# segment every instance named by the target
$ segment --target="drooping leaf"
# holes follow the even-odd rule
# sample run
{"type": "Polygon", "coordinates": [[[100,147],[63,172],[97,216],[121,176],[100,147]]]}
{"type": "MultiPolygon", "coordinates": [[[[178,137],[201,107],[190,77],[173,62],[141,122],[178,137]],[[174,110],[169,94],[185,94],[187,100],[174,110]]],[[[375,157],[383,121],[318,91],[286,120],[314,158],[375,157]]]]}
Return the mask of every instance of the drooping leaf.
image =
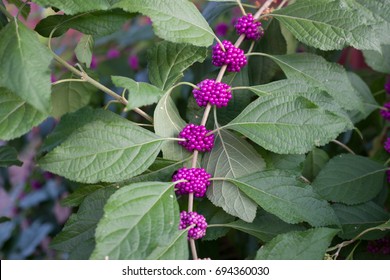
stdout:
{"type": "Polygon", "coordinates": [[[0,31],[0,63],[2,70],[0,73],[0,87],[4,87],[8,89],[38,110],[44,113],[50,112],[50,75],[49,66],[53,55],[49,51],[39,40],[37,34],[29,29],[15,18],[15,19],[0,31]]]}
{"type": "Polygon", "coordinates": [[[20,98],[20,97],[8,90],[0,87],[0,140],[10,140],[18,137],[28,132],[32,127],[37,125],[41,123],[41,122],[48,116],[40,112],[20,98]]]}
{"type": "Polygon", "coordinates": [[[255,237],[264,242],[268,242],[279,234],[294,231],[304,230],[305,228],[299,225],[292,225],[284,222],[275,216],[264,211],[259,211],[254,220],[250,223],[240,220],[225,224],[217,224],[210,222],[208,229],[216,227],[223,227],[230,228],[244,232],[249,234],[255,237]]]}
{"type": "Polygon", "coordinates": [[[260,260],[321,260],[324,258],[326,250],[330,244],[333,238],[339,230],[328,228],[315,228],[299,232],[291,232],[279,235],[262,247],[258,251],[255,259],[260,260]]]}
{"type": "Polygon", "coordinates": [[[89,68],[91,64],[92,60],[92,56],[94,44],[94,40],[92,35],[83,35],[80,40],[76,47],[75,52],[77,58],[79,62],[84,63],[89,68]]]}
{"type": "Polygon", "coordinates": [[[93,259],[159,259],[188,259],[187,231],[178,229],[180,216],[179,212],[179,208],[174,191],[173,183],[151,182],[144,182],[128,185],[118,190],[108,201],[104,208],[104,217],[99,223],[96,232],[96,247],[91,257],[93,259]]]}
{"type": "Polygon", "coordinates": [[[18,155],[16,149],[10,146],[0,146],[0,167],[6,167],[14,165],[21,166],[23,163],[18,159],[18,155]]]}
{"type": "Polygon", "coordinates": [[[385,11],[390,12],[390,7],[380,1],[335,0],[319,0],[315,1],[305,0],[300,0],[282,9],[276,11],[272,13],[274,17],[282,23],[291,32],[295,35],[298,40],[308,45],[324,50],[342,49],[346,46],[352,46],[358,49],[379,49],[381,43],[387,42],[389,39],[383,33],[384,26],[389,25],[385,20],[385,11]],[[377,15],[379,10],[383,11],[381,15],[377,15]],[[360,6],[357,2],[361,2],[360,6]]]}
{"type": "MultiPolygon", "coordinates": [[[[383,208],[372,202],[368,202],[366,203],[350,206],[336,203],[332,205],[332,209],[333,208],[339,220],[342,227],[342,232],[339,233],[339,236],[344,239],[351,239],[355,237],[360,233],[365,230],[379,225],[385,223],[389,218],[389,213],[384,210],[383,208]]],[[[365,240],[370,239],[378,239],[382,237],[384,233],[377,232],[373,232],[364,235],[360,238],[365,240]]]]}
{"type": "Polygon", "coordinates": [[[39,160],[39,165],[43,168],[53,173],[58,174],[72,180],[83,183],[114,182],[130,178],[139,174],[146,170],[153,162],[160,150],[164,140],[151,132],[136,125],[109,111],[101,110],[94,110],[91,117],[85,116],[93,120],[78,127],[57,147],[39,160]]]}
{"type": "MultiPolygon", "coordinates": [[[[177,138],[181,130],[185,127],[186,123],[181,117],[175,104],[170,96],[170,90],[163,95],[163,96],[158,103],[155,110],[154,115],[154,126],[156,134],[162,137],[173,138],[177,138]]],[[[182,160],[189,157],[190,153],[176,142],[167,142],[162,146],[163,158],[171,160],[182,160]]]]}
{"type": "Polygon", "coordinates": [[[380,51],[368,50],[363,51],[364,57],[365,57],[365,61],[370,67],[376,71],[384,73],[390,74],[390,44],[383,44],[385,45],[381,45],[381,49],[380,51]]]}
{"type": "Polygon", "coordinates": [[[79,208],[76,214],[72,214],[65,225],[63,229],[53,240],[51,244],[51,248],[61,251],[69,253],[69,259],[88,259],[90,256],[95,246],[95,232],[97,225],[103,214],[103,208],[110,196],[115,192],[115,188],[102,188],[86,196],[79,208]]]}
{"type": "Polygon", "coordinates": [[[81,1],[77,0],[69,0],[65,1],[59,0],[34,0],[33,2],[46,7],[53,7],[62,10],[66,14],[72,15],[73,14],[97,10],[106,10],[110,8],[114,4],[120,0],[85,0],[81,1]]]}
{"type": "Polygon", "coordinates": [[[268,212],[275,215],[285,222],[294,224],[302,222],[307,222],[314,227],[339,224],[337,218],[333,210],[327,202],[319,197],[313,190],[311,186],[303,184],[297,180],[295,173],[287,171],[275,170],[271,170],[235,179],[228,179],[232,182],[261,207],[268,212]]]}
{"type": "Polygon", "coordinates": [[[128,98],[128,102],[127,109],[131,110],[135,108],[153,104],[158,102],[161,97],[162,97],[163,93],[160,89],[150,84],[141,82],[137,82],[129,78],[117,76],[112,76],[112,80],[115,86],[127,89],[129,91],[128,98]]]}
{"type": "Polygon", "coordinates": [[[148,72],[150,81],[156,86],[164,90],[168,89],[172,86],[182,77],[185,70],[196,62],[203,62],[207,55],[207,48],[203,47],[199,47],[189,44],[175,44],[167,41],[163,41],[152,47],[148,53],[148,72]]]}
{"type": "MultiPolygon", "coordinates": [[[[97,90],[95,87],[88,83],[84,82],[68,81],[70,82],[63,82],[52,86],[52,111],[51,115],[57,118],[61,117],[67,113],[71,113],[76,111],[89,104],[92,96],[97,90]]],[[[66,75],[62,78],[75,78],[73,74],[69,75],[66,75]]]]}
{"type": "Polygon", "coordinates": [[[85,186],[81,186],[77,188],[74,192],[70,194],[65,198],[61,201],[61,205],[65,207],[76,207],[80,205],[88,195],[95,192],[100,189],[104,188],[103,186],[99,185],[87,185],[85,186]]]}
{"type": "Polygon", "coordinates": [[[368,201],[374,198],[381,190],[383,185],[384,175],[386,168],[382,165],[368,158],[361,156],[348,154],[344,154],[332,158],[321,171],[313,182],[313,189],[325,199],[335,202],[339,202],[347,204],[356,204],[368,201]]]}
{"type": "Polygon", "coordinates": [[[151,18],[156,35],[166,40],[177,43],[188,43],[194,45],[207,47],[212,44],[215,36],[212,30],[206,21],[202,16],[193,3],[187,0],[166,1],[156,0],[122,0],[114,6],[121,8],[129,12],[138,12],[151,18]]]}
{"type": "Polygon", "coordinates": [[[313,95],[310,99],[302,96],[294,95],[272,95],[260,97],[250,104],[241,114],[225,127],[239,132],[266,149],[276,153],[287,154],[297,154],[306,153],[316,146],[321,146],[336,138],[339,134],[352,127],[350,120],[343,116],[337,115],[322,108],[313,102],[321,101],[322,97],[313,95]]]}
{"type": "MultiPolygon", "coordinates": [[[[45,37],[49,37],[53,30],[56,29],[52,36],[57,37],[62,35],[70,29],[75,29],[85,34],[100,37],[111,34],[121,28],[125,22],[133,17],[133,15],[118,9],[106,11],[99,11],[79,12],[75,15],[65,14],[67,15],[55,15],[49,16],[41,20],[37,25],[35,29],[39,34],[45,37]]],[[[91,5],[95,6],[97,5],[93,4],[91,5]]]]}
{"type": "MultiPolygon", "coordinates": [[[[254,148],[245,141],[232,133],[224,130],[218,130],[212,151],[206,154],[202,161],[202,165],[209,174],[213,174],[213,177],[222,178],[238,178],[250,174],[262,171],[265,167],[264,159],[254,150],[254,148]]],[[[225,180],[221,181],[213,181],[207,191],[207,196],[213,204],[223,208],[227,213],[240,218],[245,221],[250,222],[255,218],[257,206],[255,202],[243,192],[235,185],[228,181],[225,180]]]]}
{"type": "Polygon", "coordinates": [[[303,164],[303,166],[302,175],[310,181],[312,182],[314,179],[329,160],[329,157],[327,153],[323,150],[316,148],[315,148],[308,154],[303,164]]]}

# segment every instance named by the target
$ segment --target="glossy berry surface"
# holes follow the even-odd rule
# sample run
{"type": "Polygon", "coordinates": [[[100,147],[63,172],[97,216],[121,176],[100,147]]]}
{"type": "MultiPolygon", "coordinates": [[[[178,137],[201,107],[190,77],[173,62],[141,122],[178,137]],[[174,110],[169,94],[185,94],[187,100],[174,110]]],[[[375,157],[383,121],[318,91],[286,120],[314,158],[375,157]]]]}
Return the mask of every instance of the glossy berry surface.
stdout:
{"type": "Polygon", "coordinates": [[[387,109],[388,110],[382,109],[380,111],[380,113],[385,120],[389,120],[390,122],[390,102],[386,103],[385,103],[383,107],[387,109]]]}
{"type": "Polygon", "coordinates": [[[216,44],[213,48],[212,57],[212,62],[215,66],[219,66],[227,65],[227,72],[238,72],[247,64],[247,60],[243,50],[234,46],[231,42],[224,40],[222,43],[225,49],[225,51],[221,48],[220,44],[216,44]]]}
{"type": "Polygon", "coordinates": [[[182,230],[192,225],[194,225],[195,226],[188,230],[188,239],[199,239],[205,236],[207,227],[208,225],[204,216],[199,214],[196,212],[190,212],[182,211],[180,214],[180,220],[179,229],[182,230]]]}
{"type": "Polygon", "coordinates": [[[214,134],[206,135],[211,131],[206,129],[205,126],[192,124],[187,124],[189,125],[185,126],[178,136],[181,138],[185,139],[185,141],[179,141],[178,144],[182,146],[191,152],[195,150],[201,152],[205,152],[209,151],[213,148],[214,144],[214,134]]]}
{"type": "Polygon", "coordinates": [[[264,30],[263,30],[261,22],[256,22],[252,15],[253,14],[248,14],[244,16],[243,16],[237,20],[235,26],[237,34],[241,35],[243,34],[245,35],[245,39],[252,40],[259,40],[264,34],[264,30]]]}
{"type": "Polygon", "coordinates": [[[195,197],[202,197],[205,195],[207,188],[210,184],[210,181],[211,175],[204,170],[206,169],[200,168],[187,168],[185,167],[178,170],[174,175],[172,179],[173,183],[180,180],[186,180],[186,182],[180,182],[175,185],[176,193],[180,195],[186,194],[193,193],[195,197]]]}
{"type": "Polygon", "coordinates": [[[231,87],[224,83],[209,79],[201,81],[197,86],[198,88],[193,90],[194,97],[197,103],[201,107],[205,107],[209,102],[211,105],[215,105],[219,108],[227,106],[229,101],[232,97],[232,95],[230,91],[231,87]]]}

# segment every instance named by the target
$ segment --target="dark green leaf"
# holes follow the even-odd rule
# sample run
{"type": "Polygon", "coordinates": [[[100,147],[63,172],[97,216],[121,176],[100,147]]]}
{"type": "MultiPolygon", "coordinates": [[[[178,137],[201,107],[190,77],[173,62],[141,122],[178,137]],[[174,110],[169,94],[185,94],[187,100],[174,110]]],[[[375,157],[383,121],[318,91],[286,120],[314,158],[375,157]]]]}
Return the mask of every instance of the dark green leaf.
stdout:
{"type": "Polygon", "coordinates": [[[59,0],[34,0],[33,2],[43,6],[47,6],[54,7],[63,11],[67,14],[73,14],[97,10],[106,10],[110,8],[114,4],[120,0],[85,0],[81,1],[77,0],[69,0],[65,1],[59,0]]]}
{"type": "Polygon", "coordinates": [[[21,166],[23,163],[18,159],[18,155],[17,151],[13,147],[7,146],[0,146],[0,167],[6,167],[14,165],[21,166]]]}
{"type": "Polygon", "coordinates": [[[368,50],[363,51],[364,57],[365,57],[365,61],[370,67],[376,71],[385,73],[390,74],[390,44],[384,44],[386,45],[381,45],[381,49],[380,51],[368,50]]]}
{"type": "Polygon", "coordinates": [[[104,187],[100,185],[87,185],[85,186],[81,186],[76,189],[76,190],[61,201],[61,205],[65,207],[76,207],[80,205],[84,200],[87,196],[104,187]]]}
{"type": "Polygon", "coordinates": [[[310,229],[306,231],[296,232],[291,232],[279,235],[262,247],[260,249],[257,254],[255,259],[260,260],[321,260],[324,258],[326,251],[332,240],[339,230],[328,228],[316,228],[314,229],[310,229]]]}
{"type": "Polygon", "coordinates": [[[316,148],[310,152],[307,156],[305,161],[304,162],[303,166],[302,175],[310,181],[312,182],[314,179],[329,160],[329,158],[328,154],[324,151],[316,148]]]}
{"type": "Polygon", "coordinates": [[[356,155],[344,154],[331,159],[321,171],[313,182],[313,189],[325,199],[336,202],[341,202],[347,204],[356,204],[368,201],[372,199],[382,190],[384,175],[386,168],[382,165],[368,158],[356,155]]]}
{"type": "Polygon", "coordinates": [[[180,216],[179,212],[179,208],[172,183],[152,182],[144,182],[128,185],[118,190],[108,201],[104,208],[104,217],[99,223],[96,232],[96,247],[91,257],[93,259],[138,259],[142,260],[149,259],[188,259],[187,231],[178,229],[180,216]]]}
{"type": "Polygon", "coordinates": [[[0,219],[0,224],[3,223],[11,221],[12,220],[8,217],[1,216],[0,219]]]}
{"type": "Polygon", "coordinates": [[[278,169],[285,170],[298,171],[300,172],[302,168],[302,164],[305,159],[305,155],[301,154],[302,155],[285,155],[270,153],[270,155],[269,156],[265,158],[267,163],[267,169],[278,169]]]}
{"type": "Polygon", "coordinates": [[[27,19],[30,13],[31,7],[30,9],[30,5],[28,2],[27,4],[21,0],[8,0],[7,2],[10,4],[14,4],[18,9],[19,13],[21,14],[24,19],[27,19]]]}

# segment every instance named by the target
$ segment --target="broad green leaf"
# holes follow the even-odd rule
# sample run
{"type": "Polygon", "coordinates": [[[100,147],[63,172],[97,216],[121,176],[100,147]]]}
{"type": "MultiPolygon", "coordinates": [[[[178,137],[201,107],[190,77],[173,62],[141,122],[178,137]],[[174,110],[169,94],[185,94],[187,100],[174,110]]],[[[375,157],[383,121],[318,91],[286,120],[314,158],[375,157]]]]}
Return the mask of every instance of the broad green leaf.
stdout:
{"type": "Polygon", "coordinates": [[[300,54],[280,55],[274,56],[264,55],[272,59],[281,67],[288,79],[299,80],[303,83],[316,87],[327,92],[331,96],[344,108],[350,110],[364,110],[362,100],[360,100],[359,95],[355,90],[349,81],[347,73],[341,65],[329,62],[320,56],[306,53],[298,53],[300,54]]]}
{"type": "Polygon", "coordinates": [[[379,16],[375,16],[376,11],[375,9],[381,6],[389,11],[389,7],[379,1],[371,1],[372,7],[362,1],[362,6],[358,5],[356,0],[319,0],[315,1],[307,0],[300,0],[282,9],[276,11],[272,13],[273,17],[280,21],[287,29],[295,35],[298,40],[308,45],[324,50],[342,49],[346,46],[352,46],[358,49],[378,49],[381,43],[388,41],[383,32],[383,25],[387,26],[385,20],[379,16]]]}
{"type": "Polygon", "coordinates": [[[118,190],[115,194],[111,196],[104,208],[104,217],[99,223],[96,232],[96,247],[91,257],[93,259],[137,259],[141,260],[150,259],[188,259],[187,231],[178,229],[180,217],[179,208],[174,191],[173,183],[151,182],[144,182],[128,185],[118,190]]]}
{"type": "Polygon", "coordinates": [[[27,19],[30,13],[31,8],[29,4],[27,4],[21,0],[8,0],[7,2],[10,4],[14,4],[18,9],[18,11],[22,16],[25,19],[27,19]]]}
{"type": "Polygon", "coordinates": [[[324,258],[326,251],[332,240],[339,230],[328,228],[316,228],[298,232],[291,232],[279,235],[258,250],[255,260],[321,260],[324,258]]]}
{"type": "Polygon", "coordinates": [[[69,253],[69,259],[88,259],[90,256],[95,246],[95,232],[97,225],[103,214],[103,208],[110,196],[115,192],[115,188],[104,188],[94,192],[85,197],[76,214],[72,214],[61,231],[53,240],[51,244],[51,248],[61,251],[69,253]]]}
{"type": "Polygon", "coordinates": [[[44,113],[50,112],[50,74],[49,67],[52,57],[50,52],[39,40],[37,34],[29,29],[16,19],[15,19],[0,31],[0,63],[2,70],[0,73],[0,87],[4,87],[16,94],[29,104],[38,110],[44,113]]]}
{"type": "Polygon", "coordinates": [[[75,52],[77,58],[79,62],[84,63],[89,68],[91,64],[94,44],[94,40],[92,35],[83,35],[80,40],[76,47],[75,52]]]}
{"type": "Polygon", "coordinates": [[[313,95],[309,99],[305,97],[296,95],[271,95],[261,97],[250,104],[241,114],[225,127],[239,132],[266,149],[276,153],[285,154],[300,154],[308,152],[316,146],[321,146],[336,138],[341,133],[352,127],[350,120],[343,116],[337,115],[322,108],[312,101],[319,102],[323,99],[320,95],[313,95]]]}
{"type": "MultiPolygon", "coordinates": [[[[57,118],[61,117],[65,114],[74,112],[85,106],[89,104],[92,96],[97,90],[96,88],[88,83],[80,81],[80,82],[71,81],[57,84],[52,87],[52,111],[51,115],[57,118]]],[[[67,75],[62,78],[75,78],[73,74],[67,75]]]]}
{"type": "Polygon", "coordinates": [[[26,133],[30,130],[35,126],[41,123],[47,116],[40,112],[20,98],[20,97],[8,90],[0,87],[0,140],[10,140],[21,136],[26,133]]]}
{"type": "Polygon", "coordinates": [[[0,167],[6,167],[14,165],[21,166],[23,163],[18,159],[18,155],[16,149],[10,146],[0,146],[0,167]]]}
{"type": "Polygon", "coordinates": [[[84,185],[86,186],[81,186],[79,187],[65,198],[61,201],[61,205],[65,207],[76,207],[80,205],[88,195],[95,192],[100,189],[104,188],[103,186],[99,185],[84,185]]]}
{"type": "Polygon", "coordinates": [[[42,6],[48,7],[48,6],[56,8],[62,10],[65,14],[69,14],[69,15],[78,13],[91,11],[98,10],[106,10],[110,8],[114,4],[120,0],[82,0],[84,1],[76,0],[65,0],[67,1],[59,0],[34,0],[32,1],[42,6]]]}
{"type": "Polygon", "coordinates": [[[71,180],[84,183],[111,182],[115,182],[133,177],[143,172],[152,164],[160,150],[164,140],[151,132],[136,125],[109,111],[101,110],[94,110],[92,117],[92,121],[82,125],[73,131],[69,137],[53,150],[39,160],[39,165],[44,169],[51,172],[65,177],[71,180]]]}
{"type": "Polygon", "coordinates": [[[332,158],[317,176],[313,183],[313,189],[325,199],[335,202],[341,202],[347,204],[356,204],[368,201],[372,199],[381,191],[384,182],[384,176],[386,168],[382,165],[368,158],[361,156],[348,154],[344,154],[332,158]]]}
{"type": "Polygon", "coordinates": [[[271,153],[270,151],[269,155],[265,158],[267,165],[267,169],[276,169],[287,170],[296,171],[300,172],[302,168],[302,165],[305,159],[305,155],[301,154],[297,155],[286,155],[271,153]]]}
{"type": "Polygon", "coordinates": [[[133,15],[118,9],[106,11],[96,11],[86,12],[74,15],[53,15],[41,20],[37,25],[35,29],[39,34],[45,37],[49,37],[53,30],[56,29],[52,36],[55,37],[60,36],[67,32],[70,29],[74,29],[88,35],[92,35],[98,37],[109,35],[119,30],[123,25],[127,21],[133,17],[133,15]]]}
{"type": "MultiPolygon", "coordinates": [[[[344,239],[351,239],[353,238],[366,229],[374,227],[384,223],[389,219],[389,213],[385,211],[386,210],[372,202],[367,202],[367,203],[350,206],[336,203],[332,205],[332,209],[333,208],[339,220],[342,227],[342,232],[339,233],[339,236],[344,239]]],[[[382,237],[383,233],[373,232],[363,235],[361,239],[378,239],[382,237]]]]}
{"type": "Polygon", "coordinates": [[[177,43],[187,43],[198,46],[208,47],[214,42],[215,35],[206,21],[199,12],[194,4],[187,0],[164,1],[158,0],[122,0],[114,6],[121,8],[129,12],[138,12],[151,18],[156,35],[166,40],[177,43]]]}
{"type": "MultiPolygon", "coordinates": [[[[256,152],[252,146],[242,139],[230,132],[223,130],[219,130],[215,138],[214,146],[211,152],[207,153],[203,159],[202,164],[203,168],[214,177],[221,178],[238,178],[250,174],[262,171],[265,167],[265,163],[261,156],[256,152]]],[[[217,180],[212,182],[207,191],[207,196],[213,204],[223,208],[226,212],[243,220],[249,222],[253,221],[256,215],[257,204],[234,184],[226,180],[220,181],[217,180]]]]}
{"type": "Polygon", "coordinates": [[[314,179],[329,160],[329,157],[327,153],[321,149],[315,148],[308,154],[303,164],[303,166],[302,175],[310,181],[312,182],[314,179]]]}
{"type": "Polygon", "coordinates": [[[184,76],[184,71],[196,62],[203,62],[208,55],[207,48],[194,46],[189,44],[177,44],[166,41],[158,43],[151,48],[148,53],[148,68],[149,78],[152,84],[164,90],[166,90],[173,86],[178,80],[184,76]]]}
{"type": "Polygon", "coordinates": [[[222,224],[216,224],[209,221],[208,231],[215,227],[223,227],[230,228],[244,232],[249,234],[255,237],[264,242],[268,242],[279,234],[294,231],[304,230],[304,226],[287,224],[275,216],[264,211],[259,211],[259,212],[253,222],[249,223],[239,220],[230,223],[222,224]]]}
{"type": "Polygon", "coordinates": [[[158,102],[161,97],[162,97],[163,93],[160,89],[150,84],[141,82],[137,82],[129,78],[117,76],[112,76],[112,80],[115,86],[127,89],[129,91],[128,98],[128,102],[127,109],[131,110],[135,108],[153,104],[158,102]]]}
{"type": "MultiPolygon", "coordinates": [[[[186,123],[181,117],[175,104],[170,96],[170,91],[166,92],[158,103],[155,109],[154,116],[154,123],[155,133],[161,137],[172,138],[177,138],[180,131],[185,127],[186,123]]],[[[190,153],[176,142],[167,142],[162,146],[163,158],[171,160],[182,160],[189,157],[190,153]]]]}
{"type": "Polygon", "coordinates": [[[268,212],[275,215],[285,222],[294,224],[302,222],[307,222],[314,227],[339,224],[337,218],[334,212],[328,203],[320,198],[313,190],[311,186],[303,184],[297,180],[295,173],[278,170],[270,170],[236,179],[228,179],[238,187],[261,207],[268,212]]]}
{"type": "Polygon", "coordinates": [[[381,45],[381,49],[379,53],[379,51],[371,50],[364,50],[363,53],[365,58],[365,62],[373,69],[376,71],[384,73],[390,74],[390,44],[383,44],[385,45],[381,45]]]}

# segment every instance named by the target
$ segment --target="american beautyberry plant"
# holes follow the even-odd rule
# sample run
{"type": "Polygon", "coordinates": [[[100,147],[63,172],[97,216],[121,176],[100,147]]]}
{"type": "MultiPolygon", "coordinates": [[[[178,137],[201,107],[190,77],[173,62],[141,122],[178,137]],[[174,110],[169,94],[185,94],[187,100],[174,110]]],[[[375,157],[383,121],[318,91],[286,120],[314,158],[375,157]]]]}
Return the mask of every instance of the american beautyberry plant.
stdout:
{"type": "MultiPolygon", "coordinates": [[[[0,136],[9,149],[17,139],[48,118],[54,117],[59,122],[40,147],[36,161],[37,167],[62,177],[77,185],[63,201],[64,205],[75,209],[61,231],[52,240],[51,247],[74,259],[192,259],[217,258],[292,259],[383,258],[388,252],[389,234],[388,157],[390,143],[387,137],[390,114],[386,93],[390,91],[386,75],[390,74],[390,0],[307,0],[219,1],[157,0],[79,1],[35,0],[49,15],[38,23],[34,30],[27,28],[19,16],[30,2],[17,1],[20,14],[13,16],[0,4],[0,136]],[[69,30],[77,30],[81,37],[70,58],[52,45],[69,30]],[[109,61],[120,64],[123,51],[141,52],[139,56],[126,54],[127,71],[99,65],[98,47],[108,43],[109,47],[104,50],[109,61]],[[346,60],[352,52],[365,62],[358,69],[346,60]],[[145,20],[145,25],[136,26],[140,17],[145,20]],[[130,26],[125,33],[121,27],[130,26]]],[[[0,154],[0,162],[7,166],[17,163],[15,152],[0,154]]]]}

